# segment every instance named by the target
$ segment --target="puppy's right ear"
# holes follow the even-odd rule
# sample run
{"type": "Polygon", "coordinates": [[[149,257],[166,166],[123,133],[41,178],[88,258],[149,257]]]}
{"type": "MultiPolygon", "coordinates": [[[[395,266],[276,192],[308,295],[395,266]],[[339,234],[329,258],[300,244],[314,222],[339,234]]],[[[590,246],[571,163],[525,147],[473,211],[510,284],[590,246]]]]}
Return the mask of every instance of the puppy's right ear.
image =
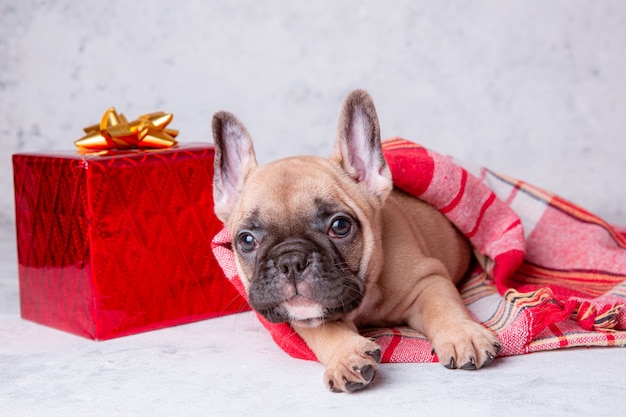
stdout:
{"type": "Polygon", "coordinates": [[[348,95],[343,104],[338,125],[338,134],[331,159],[337,163],[356,182],[362,185],[367,192],[383,201],[391,191],[393,187],[391,173],[384,157],[381,145],[379,122],[375,107],[371,96],[364,90],[355,90],[348,95]]]}
{"type": "Polygon", "coordinates": [[[213,190],[214,208],[216,216],[225,224],[239,197],[245,181],[251,171],[258,166],[251,138],[245,126],[232,114],[228,112],[222,111],[215,114],[212,121],[212,128],[215,147],[213,190]]]}

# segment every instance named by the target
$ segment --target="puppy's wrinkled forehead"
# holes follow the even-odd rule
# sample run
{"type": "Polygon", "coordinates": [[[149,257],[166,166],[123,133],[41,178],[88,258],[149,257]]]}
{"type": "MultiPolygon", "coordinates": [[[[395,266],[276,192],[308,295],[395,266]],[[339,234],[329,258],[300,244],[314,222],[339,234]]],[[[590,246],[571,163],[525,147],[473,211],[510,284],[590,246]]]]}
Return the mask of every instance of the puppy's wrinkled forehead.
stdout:
{"type": "Polygon", "coordinates": [[[348,188],[356,189],[356,184],[348,180],[344,172],[326,159],[315,157],[292,157],[267,164],[254,171],[246,181],[242,198],[235,212],[241,214],[248,213],[247,218],[236,216],[234,228],[254,228],[270,224],[281,225],[285,228],[296,228],[306,218],[310,219],[331,214],[335,211],[345,210],[351,205],[345,200],[347,195],[355,193],[346,192],[348,188]]]}

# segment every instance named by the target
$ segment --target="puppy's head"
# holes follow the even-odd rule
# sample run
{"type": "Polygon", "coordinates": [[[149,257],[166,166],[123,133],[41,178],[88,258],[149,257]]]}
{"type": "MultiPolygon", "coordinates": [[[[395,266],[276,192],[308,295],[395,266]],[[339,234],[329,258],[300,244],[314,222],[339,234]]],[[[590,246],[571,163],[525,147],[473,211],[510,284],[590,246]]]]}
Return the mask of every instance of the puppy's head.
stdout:
{"type": "Polygon", "coordinates": [[[251,139],[245,127],[234,115],[226,112],[216,113],[213,119],[213,133],[216,147],[214,185],[215,214],[222,220],[232,236],[232,246],[239,274],[248,293],[250,305],[272,322],[290,322],[295,325],[311,327],[346,315],[360,306],[370,283],[369,277],[381,269],[379,210],[392,188],[391,176],[381,150],[379,124],[373,103],[366,91],[356,90],[348,96],[341,111],[337,139],[330,159],[308,156],[287,158],[262,166],[257,164],[251,139]]]}

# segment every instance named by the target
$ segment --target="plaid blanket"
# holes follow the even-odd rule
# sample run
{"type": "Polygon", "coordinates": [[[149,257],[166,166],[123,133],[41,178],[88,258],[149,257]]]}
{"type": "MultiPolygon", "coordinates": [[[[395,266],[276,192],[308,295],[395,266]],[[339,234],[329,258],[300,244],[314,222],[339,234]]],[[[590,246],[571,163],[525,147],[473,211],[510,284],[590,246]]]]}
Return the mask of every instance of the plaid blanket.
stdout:
{"type": "MultiPolygon", "coordinates": [[[[459,288],[464,302],[475,318],[498,335],[503,348],[498,356],[516,355],[545,350],[579,346],[626,346],[626,228],[613,227],[601,219],[565,200],[531,185],[480,167],[472,167],[403,139],[395,138],[384,142],[383,149],[392,174],[395,186],[431,204],[446,216],[472,243],[477,261],[459,288]]],[[[376,339],[383,351],[382,362],[430,362],[438,360],[425,336],[406,327],[362,330],[362,335],[376,339]]],[[[271,324],[258,314],[260,320],[281,348],[294,357],[315,360],[314,354],[288,324],[271,324]]],[[[246,293],[236,271],[228,232],[224,230],[214,237],[213,251],[227,277],[245,297],[246,293]]]]}

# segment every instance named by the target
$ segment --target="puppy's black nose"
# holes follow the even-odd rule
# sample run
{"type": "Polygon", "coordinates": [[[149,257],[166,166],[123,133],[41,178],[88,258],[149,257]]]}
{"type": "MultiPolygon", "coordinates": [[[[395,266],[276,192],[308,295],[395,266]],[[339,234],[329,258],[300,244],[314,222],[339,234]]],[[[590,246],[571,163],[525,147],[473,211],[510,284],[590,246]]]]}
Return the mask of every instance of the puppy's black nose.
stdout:
{"type": "Polygon", "coordinates": [[[297,280],[298,278],[308,265],[306,257],[304,253],[295,251],[294,252],[290,252],[280,255],[276,261],[276,265],[279,272],[293,279],[295,278],[297,280]]]}

